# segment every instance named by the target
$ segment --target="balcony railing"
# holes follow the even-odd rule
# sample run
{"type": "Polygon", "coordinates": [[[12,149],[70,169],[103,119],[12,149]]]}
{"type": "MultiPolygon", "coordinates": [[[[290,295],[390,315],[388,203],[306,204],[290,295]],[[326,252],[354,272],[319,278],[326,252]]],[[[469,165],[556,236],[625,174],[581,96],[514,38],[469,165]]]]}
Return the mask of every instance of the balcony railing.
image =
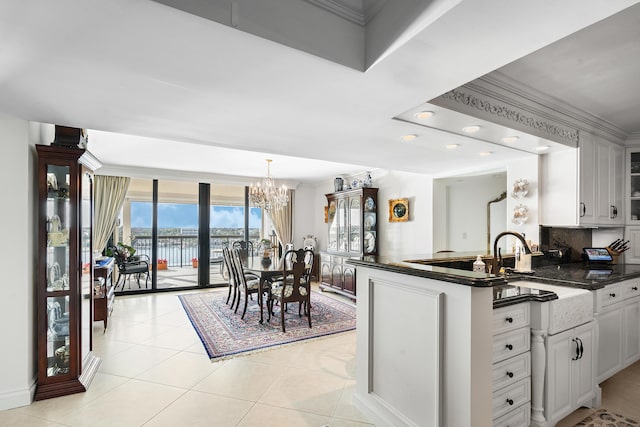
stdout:
{"type": "MultiPolygon", "coordinates": [[[[179,267],[190,266],[192,258],[198,258],[198,236],[158,236],[158,259],[167,259],[167,267],[179,267]]],[[[235,241],[243,239],[237,235],[218,235],[214,236],[210,236],[210,258],[222,257],[222,247],[229,246],[235,241]]],[[[152,236],[134,236],[131,246],[136,249],[136,254],[147,254],[151,260],[152,244],[152,236]]],[[[252,240],[254,247],[257,247],[258,237],[252,240]]]]}

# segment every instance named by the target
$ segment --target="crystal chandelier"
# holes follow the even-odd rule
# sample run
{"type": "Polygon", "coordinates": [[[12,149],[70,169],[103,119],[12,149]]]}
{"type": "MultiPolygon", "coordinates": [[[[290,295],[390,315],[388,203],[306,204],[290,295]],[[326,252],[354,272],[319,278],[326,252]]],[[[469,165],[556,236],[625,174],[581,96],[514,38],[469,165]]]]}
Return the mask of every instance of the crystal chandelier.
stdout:
{"type": "Polygon", "coordinates": [[[272,210],[279,209],[287,205],[289,198],[288,198],[286,186],[276,187],[275,183],[270,173],[270,165],[272,161],[271,159],[267,159],[267,176],[263,178],[262,183],[259,182],[255,185],[251,184],[249,191],[249,198],[252,205],[261,208],[267,212],[271,212],[272,210]]]}

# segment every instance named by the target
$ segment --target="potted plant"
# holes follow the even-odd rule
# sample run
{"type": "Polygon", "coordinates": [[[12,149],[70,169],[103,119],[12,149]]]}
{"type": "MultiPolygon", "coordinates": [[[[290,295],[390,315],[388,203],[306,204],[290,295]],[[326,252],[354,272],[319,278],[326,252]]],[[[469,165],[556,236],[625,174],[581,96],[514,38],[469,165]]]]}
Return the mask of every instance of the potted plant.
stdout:
{"type": "Polygon", "coordinates": [[[192,258],[191,263],[192,261],[192,267],[194,268],[198,268],[198,258],[192,258]]]}

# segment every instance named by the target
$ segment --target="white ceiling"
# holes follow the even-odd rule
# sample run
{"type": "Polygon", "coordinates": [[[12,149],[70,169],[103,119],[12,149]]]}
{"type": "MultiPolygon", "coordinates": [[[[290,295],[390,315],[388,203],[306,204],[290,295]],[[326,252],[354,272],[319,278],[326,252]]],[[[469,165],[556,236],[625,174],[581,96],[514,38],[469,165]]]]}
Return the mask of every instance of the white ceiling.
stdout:
{"type": "MultiPolygon", "coordinates": [[[[301,181],[380,168],[436,175],[452,170],[487,167],[528,154],[409,122],[392,119],[450,90],[510,63],[500,71],[514,78],[530,76],[525,83],[574,103],[580,108],[590,101],[588,111],[629,132],[638,130],[637,91],[621,89],[616,99],[602,99],[613,89],[602,81],[611,75],[620,88],[631,75],[623,73],[625,55],[605,59],[614,72],[607,74],[592,38],[584,52],[575,39],[549,62],[539,50],[523,71],[516,60],[638,2],[634,1],[589,1],[589,8],[580,0],[558,2],[445,0],[368,2],[384,6],[367,25],[357,26],[344,18],[313,15],[314,27],[306,31],[305,13],[291,6],[301,3],[306,12],[318,6],[302,0],[241,0],[210,3],[236,5],[236,25],[209,20],[148,0],[59,0],[0,0],[0,115],[90,129],[89,149],[114,170],[132,169],[145,170],[169,169],[180,172],[258,177],[266,172],[265,158],[273,158],[273,176],[301,181]],[[577,75],[567,61],[545,77],[536,76],[573,52],[583,52],[573,63],[581,66],[577,75]],[[420,10],[413,22],[398,12],[407,2],[420,10]],[[358,66],[346,66],[332,58],[350,56],[358,66]],[[367,59],[358,47],[374,46],[376,55],[367,59]],[[264,21],[250,9],[271,7],[264,21]],[[455,142],[466,146],[465,150],[446,150],[444,145],[455,142]],[[403,142],[399,136],[411,133],[420,135],[415,141],[403,142]],[[324,18],[332,24],[318,33],[324,18]],[[632,117],[623,103],[636,107],[632,117]],[[280,44],[255,34],[272,35],[280,44]],[[493,151],[492,156],[479,157],[481,151],[493,151]],[[314,49],[324,51],[323,55],[309,54],[314,49]],[[593,67],[593,78],[584,78],[593,67]]],[[[637,5],[627,23],[636,27],[618,32],[623,44],[633,43],[637,54],[637,5]]],[[[638,55],[628,55],[635,65],[638,55]]]]}

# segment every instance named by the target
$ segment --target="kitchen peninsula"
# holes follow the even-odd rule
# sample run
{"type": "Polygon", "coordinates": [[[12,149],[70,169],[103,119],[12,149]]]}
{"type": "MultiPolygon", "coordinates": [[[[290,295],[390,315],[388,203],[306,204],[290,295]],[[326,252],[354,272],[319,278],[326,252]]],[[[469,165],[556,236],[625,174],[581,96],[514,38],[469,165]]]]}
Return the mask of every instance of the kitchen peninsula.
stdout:
{"type": "MultiPolygon", "coordinates": [[[[580,302],[577,318],[590,328],[587,332],[595,331],[595,320],[600,308],[597,291],[640,278],[640,265],[620,265],[605,269],[591,269],[581,264],[540,268],[534,276],[513,276],[509,278],[426,264],[423,260],[458,257],[453,255],[439,254],[434,256],[366,257],[347,261],[356,266],[358,294],[357,365],[355,403],[376,425],[458,426],[501,425],[517,420],[535,425],[554,425],[572,405],[560,408],[548,422],[543,418],[542,391],[546,353],[544,340],[557,331],[529,334],[536,328],[550,327],[541,318],[559,298],[558,307],[565,307],[569,297],[580,302]],[[500,389],[521,394],[515,400],[496,391],[495,368],[513,361],[522,364],[522,377],[515,383],[500,389]],[[565,286],[562,292],[552,292],[558,285],[565,286]],[[516,354],[510,360],[504,352],[516,354]],[[504,335],[515,343],[502,341],[504,335]],[[530,419],[532,412],[537,419],[530,419]]],[[[598,400],[596,370],[588,345],[591,341],[584,339],[588,354],[584,359],[592,364],[586,372],[592,379],[587,393],[582,395],[579,404],[598,400]]],[[[593,332],[593,348],[598,349],[597,332],[593,332]]],[[[640,346],[637,353],[628,360],[638,360],[640,346]]]]}

